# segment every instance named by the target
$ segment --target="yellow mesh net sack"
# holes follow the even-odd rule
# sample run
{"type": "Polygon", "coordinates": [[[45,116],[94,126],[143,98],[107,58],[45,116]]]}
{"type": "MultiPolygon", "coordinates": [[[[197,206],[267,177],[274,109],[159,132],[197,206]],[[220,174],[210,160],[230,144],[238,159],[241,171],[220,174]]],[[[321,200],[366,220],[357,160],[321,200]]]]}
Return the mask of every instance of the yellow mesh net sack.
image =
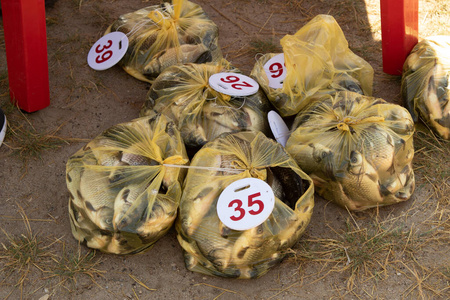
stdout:
{"type": "Polygon", "coordinates": [[[281,88],[273,88],[269,86],[269,80],[268,76],[272,76],[263,66],[277,54],[265,54],[257,60],[251,74],[260,85],[273,105],[283,117],[295,115],[312,101],[312,97],[344,90],[356,92],[370,96],[372,94],[373,68],[363,59],[355,54],[349,49],[347,40],[335,19],[328,15],[318,15],[293,35],[287,35],[280,40],[283,48],[286,75],[281,88]]]}
{"type": "Polygon", "coordinates": [[[218,27],[207,16],[200,6],[186,0],[173,0],[173,5],[166,2],[160,5],[151,6],[120,16],[107,30],[105,34],[115,31],[123,32],[128,36],[129,42],[128,50],[120,62],[125,71],[139,80],[150,82],[163,70],[169,66],[180,63],[200,63],[216,61],[223,57],[218,42],[218,27]]]}
{"type": "Polygon", "coordinates": [[[361,95],[351,92],[339,92],[334,95],[325,95],[318,101],[313,103],[296,116],[293,126],[293,132],[287,142],[286,149],[295,159],[299,166],[313,179],[316,192],[325,199],[332,201],[351,210],[362,210],[372,207],[397,203],[409,199],[414,190],[415,185],[412,161],[414,155],[413,140],[414,124],[410,115],[406,109],[398,105],[391,104],[381,99],[361,95]]]}
{"type": "Polygon", "coordinates": [[[150,247],[169,230],[175,220],[181,194],[181,186],[185,173],[177,165],[187,164],[188,160],[182,139],[173,122],[164,116],[154,116],[139,119],[111,127],[69,158],[66,169],[66,181],[70,196],[69,201],[69,213],[72,231],[75,238],[91,247],[108,253],[123,254],[137,253],[150,247]]]}
{"type": "Polygon", "coordinates": [[[450,70],[450,36],[435,36],[423,40],[415,46],[406,60],[403,67],[402,82],[402,97],[407,108],[411,114],[415,122],[421,119],[433,129],[438,134],[445,139],[450,139],[450,88],[449,84],[450,70]]]}
{"type": "Polygon", "coordinates": [[[255,94],[248,96],[231,96],[220,93],[209,85],[209,77],[214,74],[225,72],[230,73],[241,73],[224,59],[217,63],[188,64],[173,66],[167,69],[160,74],[152,85],[140,114],[144,116],[155,112],[165,114],[175,121],[187,147],[197,148],[212,140],[221,134],[243,131],[251,131],[268,133],[267,114],[269,110],[269,102],[261,88],[255,94]]]}
{"type": "Polygon", "coordinates": [[[225,134],[207,144],[196,153],[186,177],[176,227],[180,244],[184,250],[186,266],[189,270],[206,274],[225,277],[248,278],[256,278],[266,273],[270,267],[281,261],[290,247],[296,243],[309,222],[314,204],[314,188],[311,180],[297,165],[280,144],[268,138],[261,133],[241,132],[233,134],[225,134]],[[217,201],[224,188],[242,178],[257,178],[269,183],[275,195],[275,206],[271,214],[263,223],[250,229],[242,231],[233,230],[223,224],[217,214],[217,201]]]}

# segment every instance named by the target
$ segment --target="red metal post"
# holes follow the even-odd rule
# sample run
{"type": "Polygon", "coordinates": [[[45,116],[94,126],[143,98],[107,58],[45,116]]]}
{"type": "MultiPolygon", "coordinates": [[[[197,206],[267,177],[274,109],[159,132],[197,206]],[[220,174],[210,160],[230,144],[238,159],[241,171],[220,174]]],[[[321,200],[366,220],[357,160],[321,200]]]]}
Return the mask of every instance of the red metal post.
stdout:
{"type": "Polygon", "coordinates": [[[418,0],[380,0],[381,16],[382,42],[383,72],[393,75],[401,75],[404,62],[411,50],[418,43],[418,0]]]}
{"type": "Polygon", "coordinates": [[[1,0],[6,53],[11,101],[16,102],[20,108],[28,112],[32,112],[45,108],[50,104],[48,63],[47,54],[47,45],[45,15],[45,5],[44,0],[1,0]]]}

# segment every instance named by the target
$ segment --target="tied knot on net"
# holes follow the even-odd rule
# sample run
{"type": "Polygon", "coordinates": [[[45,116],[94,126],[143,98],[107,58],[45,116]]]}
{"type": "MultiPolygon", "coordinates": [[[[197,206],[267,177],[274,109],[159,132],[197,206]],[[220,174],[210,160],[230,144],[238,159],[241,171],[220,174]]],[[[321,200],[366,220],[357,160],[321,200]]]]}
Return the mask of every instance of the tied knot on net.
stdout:
{"type": "Polygon", "coordinates": [[[383,122],[385,117],[381,116],[373,116],[361,118],[350,117],[348,116],[338,122],[337,126],[338,130],[351,132],[352,130],[352,126],[366,123],[383,122]]]}

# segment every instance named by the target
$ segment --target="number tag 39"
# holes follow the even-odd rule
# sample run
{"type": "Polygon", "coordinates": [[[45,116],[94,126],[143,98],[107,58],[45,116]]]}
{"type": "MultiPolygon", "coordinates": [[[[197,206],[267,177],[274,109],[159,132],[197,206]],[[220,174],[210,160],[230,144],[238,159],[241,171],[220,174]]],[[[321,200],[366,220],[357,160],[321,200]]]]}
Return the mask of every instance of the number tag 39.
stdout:
{"type": "Polygon", "coordinates": [[[273,57],[268,61],[266,63],[263,67],[264,70],[269,81],[269,87],[277,89],[283,87],[283,83],[286,77],[286,69],[285,65],[284,54],[282,53],[273,57]]]}
{"type": "Polygon", "coordinates": [[[259,90],[259,86],[257,82],[251,78],[242,74],[234,73],[227,73],[216,73],[209,77],[209,85],[215,90],[223,94],[226,94],[232,96],[247,96],[255,94],[259,90]]]}
{"type": "Polygon", "coordinates": [[[275,201],[274,194],[270,186],[265,181],[254,178],[245,178],[234,182],[225,188],[219,197],[217,204],[217,210],[218,216],[222,223],[231,229],[243,231],[255,227],[263,223],[270,215],[274,209],[275,201]]]}
{"type": "Polygon", "coordinates": [[[122,59],[126,52],[128,47],[128,38],[124,33],[120,32],[111,32],[98,40],[91,48],[88,54],[87,60],[89,65],[92,69],[99,70],[105,70],[115,65],[122,59]]]}

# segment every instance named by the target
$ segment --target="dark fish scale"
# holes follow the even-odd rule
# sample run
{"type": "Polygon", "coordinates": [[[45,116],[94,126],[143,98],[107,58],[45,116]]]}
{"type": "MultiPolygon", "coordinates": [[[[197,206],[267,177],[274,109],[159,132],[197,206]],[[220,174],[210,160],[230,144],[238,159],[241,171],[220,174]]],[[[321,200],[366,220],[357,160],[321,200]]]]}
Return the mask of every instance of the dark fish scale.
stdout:
{"type": "Polygon", "coordinates": [[[380,182],[378,182],[379,186],[380,195],[383,197],[384,197],[388,196],[392,194],[384,185],[380,184],[380,182]]]}
{"type": "Polygon", "coordinates": [[[446,116],[439,119],[435,119],[436,122],[440,125],[444,127],[446,127],[450,128],[450,114],[447,114],[446,116]]]}
{"type": "Polygon", "coordinates": [[[280,182],[282,186],[285,193],[285,199],[280,199],[293,209],[295,208],[295,204],[300,197],[304,192],[304,185],[305,183],[299,175],[289,168],[275,167],[271,167],[270,169],[280,182]]]}
{"type": "Polygon", "coordinates": [[[130,191],[130,189],[125,189],[122,196],[122,200],[124,200],[124,202],[128,203],[128,201],[127,201],[130,191]]]}
{"type": "Polygon", "coordinates": [[[212,59],[212,55],[211,51],[207,51],[203,53],[193,62],[196,63],[200,64],[202,63],[211,62],[213,58],[212,59]]]}
{"type": "Polygon", "coordinates": [[[85,201],[85,204],[86,208],[90,210],[95,212],[96,210],[93,206],[89,201],[85,201]]]}
{"type": "Polygon", "coordinates": [[[77,194],[78,198],[82,201],[84,201],[84,197],[82,195],[80,190],[77,190],[77,194]]]}
{"type": "Polygon", "coordinates": [[[168,122],[166,126],[165,131],[169,136],[173,137],[175,134],[176,125],[175,124],[172,120],[171,122],[168,122]]]}
{"type": "Polygon", "coordinates": [[[100,229],[99,232],[102,236],[108,236],[112,237],[113,235],[113,233],[112,232],[108,230],[100,229]]]}

